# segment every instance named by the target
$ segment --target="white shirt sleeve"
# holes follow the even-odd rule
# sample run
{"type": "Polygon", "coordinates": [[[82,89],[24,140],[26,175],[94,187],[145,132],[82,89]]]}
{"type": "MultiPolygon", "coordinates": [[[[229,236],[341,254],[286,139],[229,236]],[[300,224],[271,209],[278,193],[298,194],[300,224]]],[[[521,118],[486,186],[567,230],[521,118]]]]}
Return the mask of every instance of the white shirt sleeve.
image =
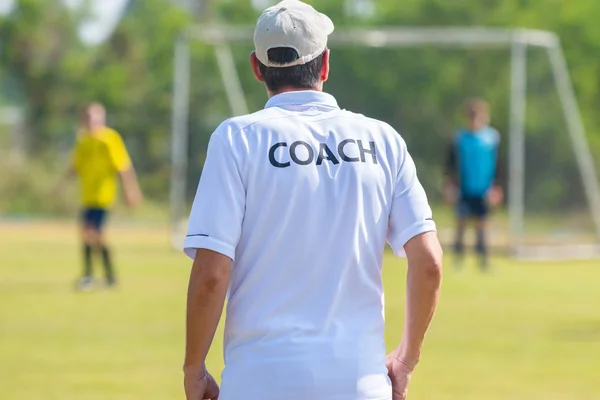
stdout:
{"type": "Polygon", "coordinates": [[[414,162],[407,150],[405,143],[402,140],[401,153],[400,158],[402,163],[394,190],[389,220],[388,235],[387,240],[395,254],[401,257],[405,257],[404,245],[412,238],[420,234],[431,231],[436,231],[436,225],[432,218],[432,212],[425,192],[421,184],[418,179],[414,162]]]}
{"type": "Polygon", "coordinates": [[[237,163],[231,146],[220,134],[214,133],[211,138],[208,146],[207,155],[192,208],[188,224],[188,232],[184,242],[184,253],[193,259],[198,248],[208,249],[222,254],[234,260],[236,248],[240,237],[245,209],[245,190],[237,163]]]}

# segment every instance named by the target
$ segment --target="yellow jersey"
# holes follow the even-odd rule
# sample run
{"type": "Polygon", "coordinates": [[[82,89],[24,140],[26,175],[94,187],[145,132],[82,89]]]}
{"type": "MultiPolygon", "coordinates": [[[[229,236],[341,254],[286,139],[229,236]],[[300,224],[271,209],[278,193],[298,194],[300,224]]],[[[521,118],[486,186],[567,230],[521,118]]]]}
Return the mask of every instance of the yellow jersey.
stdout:
{"type": "Polygon", "coordinates": [[[108,208],[115,202],[117,194],[118,173],[130,169],[131,161],[121,136],[114,130],[104,126],[92,132],[84,131],[79,132],[77,142],[73,154],[72,161],[80,180],[81,194],[81,201],[85,207],[108,208]]]}

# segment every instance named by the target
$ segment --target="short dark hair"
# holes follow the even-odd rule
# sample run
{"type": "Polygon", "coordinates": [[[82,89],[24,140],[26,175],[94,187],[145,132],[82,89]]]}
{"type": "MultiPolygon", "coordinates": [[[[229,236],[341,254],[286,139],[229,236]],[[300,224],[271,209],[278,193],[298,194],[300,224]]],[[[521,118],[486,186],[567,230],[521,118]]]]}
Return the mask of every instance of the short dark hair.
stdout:
{"type": "MultiPolygon", "coordinates": [[[[265,80],[266,85],[269,90],[274,92],[279,91],[285,88],[304,89],[314,89],[320,81],[320,77],[323,64],[323,53],[321,55],[305,64],[287,67],[268,67],[260,62],[260,71],[265,80]]],[[[296,50],[292,48],[283,47],[268,50],[268,57],[270,61],[278,63],[287,63],[297,60],[299,56],[296,50]]]]}

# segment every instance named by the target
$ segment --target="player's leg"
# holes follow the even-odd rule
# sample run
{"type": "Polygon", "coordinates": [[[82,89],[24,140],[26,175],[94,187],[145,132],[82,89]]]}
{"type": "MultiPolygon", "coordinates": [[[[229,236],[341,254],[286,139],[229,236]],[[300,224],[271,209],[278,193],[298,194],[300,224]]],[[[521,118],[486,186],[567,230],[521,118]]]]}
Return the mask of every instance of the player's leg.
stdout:
{"type": "Polygon", "coordinates": [[[116,286],[116,278],[114,268],[112,261],[112,256],[109,248],[108,248],[105,236],[104,228],[108,212],[106,209],[98,209],[99,213],[96,226],[97,246],[100,252],[102,259],[106,282],[108,286],[116,286]]]}
{"type": "Polygon", "coordinates": [[[456,267],[460,267],[463,261],[464,257],[464,236],[467,225],[468,219],[469,213],[470,215],[469,205],[465,198],[461,196],[457,204],[456,217],[456,227],[454,244],[455,264],[456,267]]]}
{"type": "Polygon", "coordinates": [[[480,262],[480,269],[485,270],[489,267],[488,258],[488,246],[487,237],[488,215],[488,208],[485,198],[480,198],[474,210],[477,218],[476,223],[476,249],[480,262]]]}
{"type": "Polygon", "coordinates": [[[93,285],[93,267],[92,263],[93,251],[95,245],[95,241],[93,223],[93,214],[92,209],[83,209],[81,221],[81,232],[83,252],[83,273],[77,285],[79,290],[90,290],[93,285]]]}

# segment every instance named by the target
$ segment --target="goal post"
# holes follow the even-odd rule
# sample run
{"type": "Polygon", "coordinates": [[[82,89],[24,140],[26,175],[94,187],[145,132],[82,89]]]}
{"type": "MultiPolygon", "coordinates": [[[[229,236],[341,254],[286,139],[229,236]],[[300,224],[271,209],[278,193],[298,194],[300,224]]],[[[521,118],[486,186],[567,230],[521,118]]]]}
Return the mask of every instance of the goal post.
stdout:
{"type": "MultiPolygon", "coordinates": [[[[337,29],[329,40],[330,47],[401,48],[406,47],[489,48],[505,48],[510,50],[510,94],[508,134],[508,247],[512,255],[518,258],[540,259],[551,258],[588,258],[600,256],[600,188],[592,154],[589,148],[583,123],[565,59],[557,36],[551,32],[522,29],[468,28],[385,28],[381,29],[337,29]],[[578,245],[526,245],[524,240],[526,183],[525,178],[526,150],[527,52],[528,48],[539,48],[545,50],[566,123],[566,129],[574,154],[594,230],[594,239],[589,243],[578,245]]],[[[248,113],[248,107],[232,54],[230,46],[236,44],[249,44],[253,36],[253,29],[227,26],[214,26],[204,27],[194,26],[187,29],[178,39],[175,45],[173,100],[173,114],[171,151],[172,162],[170,203],[174,245],[179,246],[187,208],[186,199],[186,181],[189,103],[189,86],[192,82],[190,74],[190,41],[198,41],[214,46],[215,55],[232,116],[248,113]]]]}

